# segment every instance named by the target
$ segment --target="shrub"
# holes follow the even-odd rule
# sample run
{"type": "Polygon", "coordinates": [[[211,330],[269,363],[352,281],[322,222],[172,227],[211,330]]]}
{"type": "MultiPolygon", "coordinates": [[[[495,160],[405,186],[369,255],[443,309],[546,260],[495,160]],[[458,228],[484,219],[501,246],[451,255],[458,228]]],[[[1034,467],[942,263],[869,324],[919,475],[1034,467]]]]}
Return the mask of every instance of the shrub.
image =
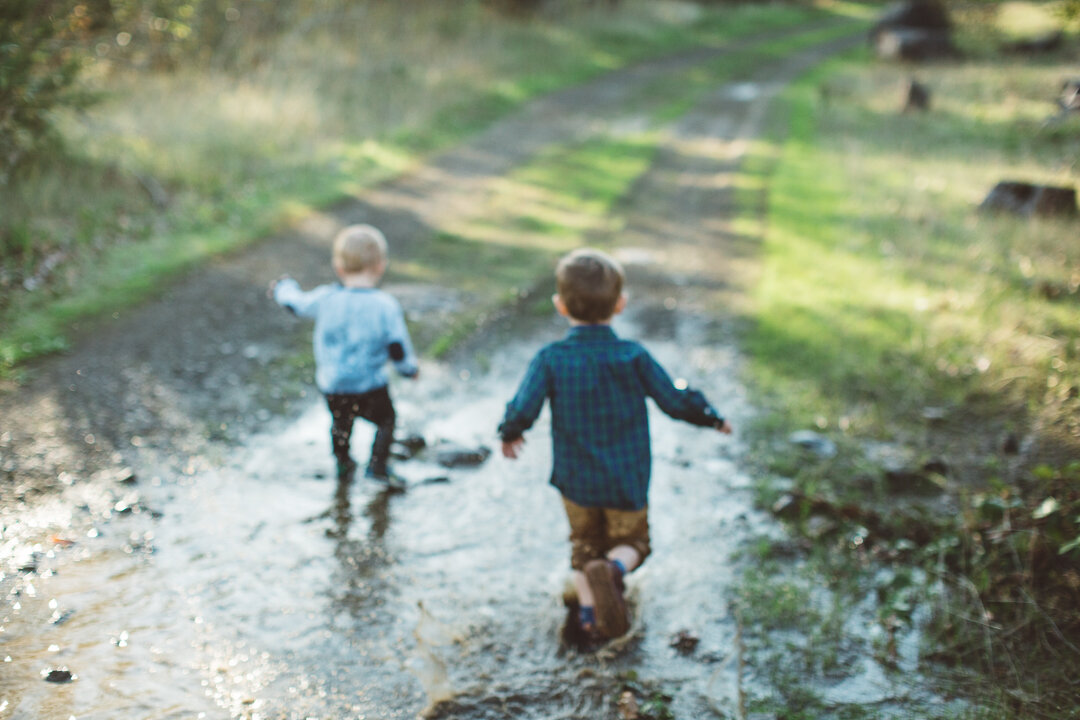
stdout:
{"type": "Polygon", "coordinates": [[[51,135],[51,113],[56,107],[86,104],[87,95],[73,91],[73,86],[81,65],[81,55],[76,48],[76,39],[96,29],[99,19],[83,4],[76,4],[70,0],[5,0],[0,6],[0,183],[4,182],[23,156],[51,135]]]}

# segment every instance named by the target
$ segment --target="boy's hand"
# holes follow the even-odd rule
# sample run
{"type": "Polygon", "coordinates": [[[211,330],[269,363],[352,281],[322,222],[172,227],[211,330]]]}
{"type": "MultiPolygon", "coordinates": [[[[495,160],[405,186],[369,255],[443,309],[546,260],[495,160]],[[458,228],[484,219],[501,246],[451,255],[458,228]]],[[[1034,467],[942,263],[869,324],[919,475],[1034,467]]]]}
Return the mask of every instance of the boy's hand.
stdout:
{"type": "Polygon", "coordinates": [[[273,299],[276,286],[283,280],[287,279],[291,276],[284,274],[275,279],[270,282],[267,292],[267,296],[272,299],[273,299]]]}
{"type": "Polygon", "coordinates": [[[502,442],[502,453],[504,457],[512,460],[517,459],[525,441],[523,437],[520,437],[514,440],[502,442]]]}
{"type": "Polygon", "coordinates": [[[715,426],[718,431],[725,434],[730,434],[734,431],[731,425],[726,419],[720,425],[715,426]]]}

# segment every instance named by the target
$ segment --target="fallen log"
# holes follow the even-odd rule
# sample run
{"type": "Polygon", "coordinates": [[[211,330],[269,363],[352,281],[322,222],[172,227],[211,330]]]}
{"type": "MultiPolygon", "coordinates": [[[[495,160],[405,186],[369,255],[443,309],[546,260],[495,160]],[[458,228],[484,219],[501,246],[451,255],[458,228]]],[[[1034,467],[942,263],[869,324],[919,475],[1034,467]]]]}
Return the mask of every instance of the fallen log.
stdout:
{"type": "Polygon", "coordinates": [[[1075,216],[1077,212],[1077,198],[1075,188],[1046,186],[1014,181],[1002,181],[995,186],[979,206],[980,211],[993,212],[1005,212],[1025,217],[1075,216]]]}

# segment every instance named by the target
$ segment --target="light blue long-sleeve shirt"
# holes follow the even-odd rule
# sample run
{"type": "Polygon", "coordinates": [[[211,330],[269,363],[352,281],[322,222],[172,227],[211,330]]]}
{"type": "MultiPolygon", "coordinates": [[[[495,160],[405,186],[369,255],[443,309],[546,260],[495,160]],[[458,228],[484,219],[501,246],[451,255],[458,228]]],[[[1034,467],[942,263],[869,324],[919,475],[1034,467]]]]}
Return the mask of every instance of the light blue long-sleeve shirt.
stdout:
{"type": "Polygon", "coordinates": [[[387,385],[389,380],[385,367],[390,361],[401,375],[412,377],[418,373],[418,365],[400,304],[390,295],[376,288],[348,288],[338,284],[322,285],[305,292],[295,280],[287,278],[277,283],[274,289],[274,300],[299,316],[315,320],[313,340],[317,387],[325,394],[367,392],[387,385]]]}

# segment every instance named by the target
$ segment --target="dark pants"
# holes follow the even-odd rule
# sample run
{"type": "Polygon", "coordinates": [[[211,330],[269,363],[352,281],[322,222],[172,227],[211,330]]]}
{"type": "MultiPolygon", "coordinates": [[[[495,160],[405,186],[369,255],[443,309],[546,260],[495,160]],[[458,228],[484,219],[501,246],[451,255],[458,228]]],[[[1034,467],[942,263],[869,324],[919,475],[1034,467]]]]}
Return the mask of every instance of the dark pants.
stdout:
{"type": "Polygon", "coordinates": [[[341,466],[350,461],[349,449],[352,430],[355,419],[359,417],[375,424],[377,428],[371,452],[368,468],[376,473],[382,474],[386,473],[390,447],[392,443],[396,417],[388,390],[385,386],[368,392],[357,394],[346,393],[325,395],[332,418],[331,437],[334,457],[341,466]]]}

